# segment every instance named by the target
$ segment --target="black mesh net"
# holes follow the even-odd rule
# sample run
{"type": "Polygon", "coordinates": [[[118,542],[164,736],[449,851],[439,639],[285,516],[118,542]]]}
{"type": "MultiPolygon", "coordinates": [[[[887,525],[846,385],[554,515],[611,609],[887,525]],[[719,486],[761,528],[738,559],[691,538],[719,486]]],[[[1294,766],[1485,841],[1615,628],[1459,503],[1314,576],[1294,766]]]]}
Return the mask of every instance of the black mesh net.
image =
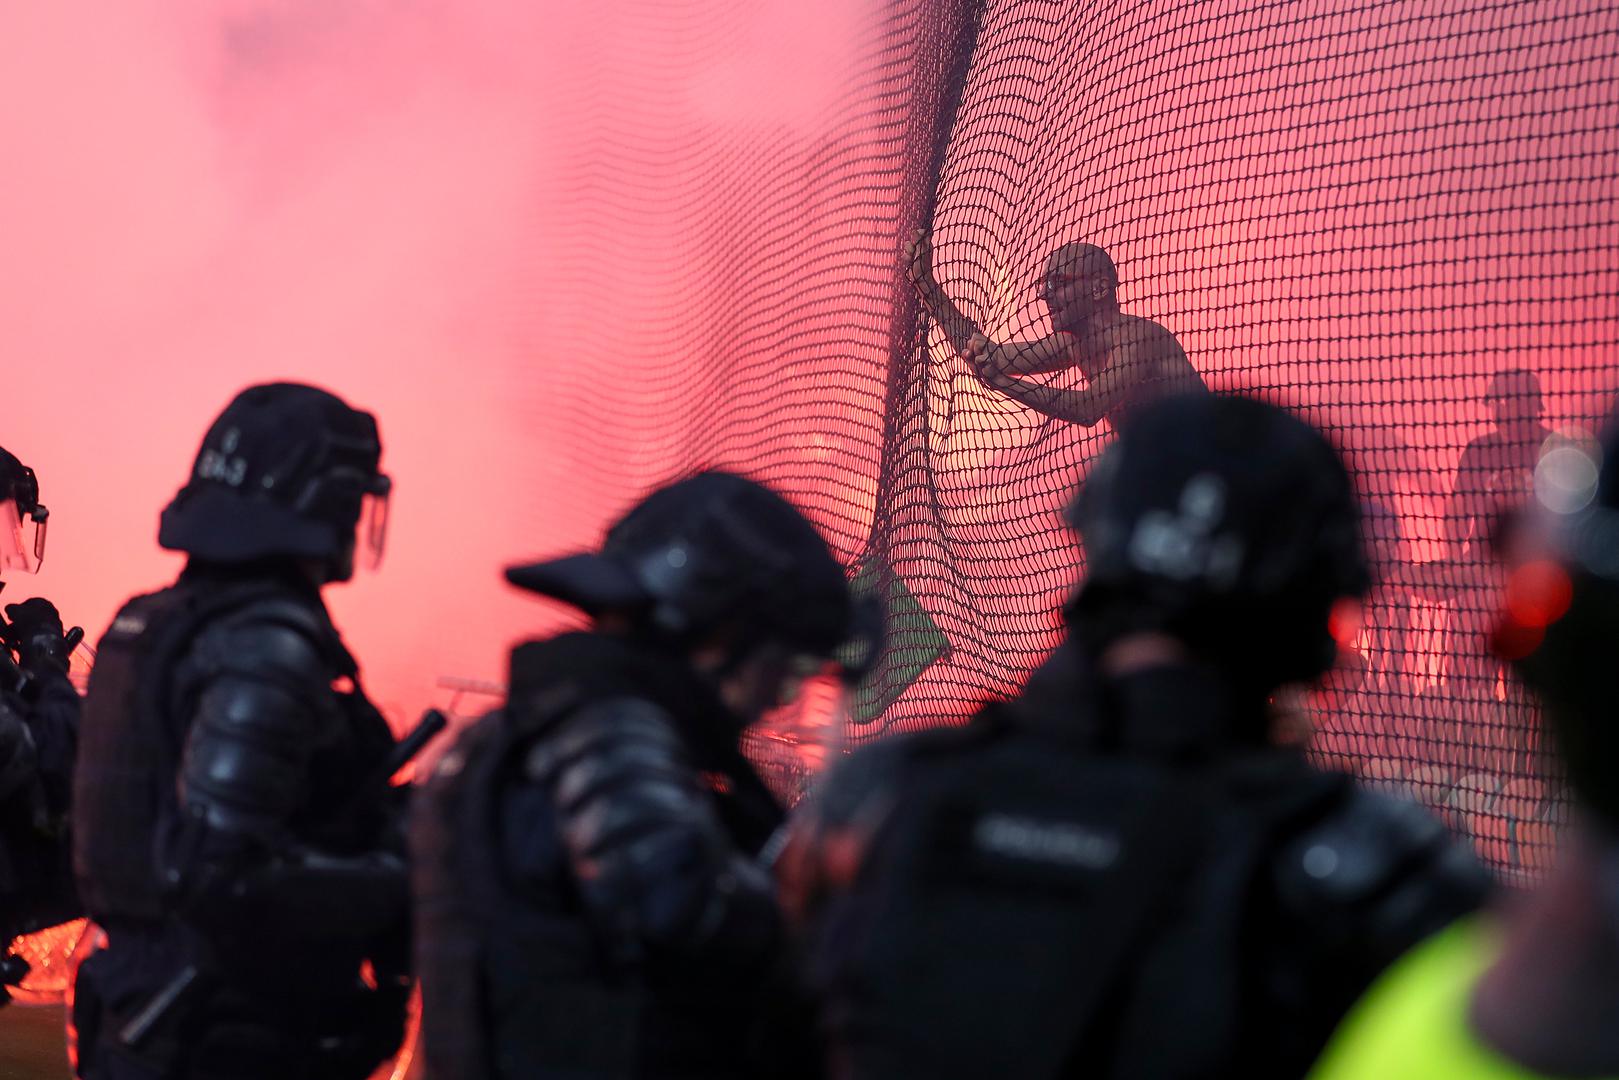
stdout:
{"type": "MultiPolygon", "coordinates": [[[[601,479],[613,500],[638,482],[699,465],[733,465],[781,485],[824,524],[861,578],[889,599],[893,651],[858,705],[855,738],[964,718],[983,698],[1012,693],[1058,638],[1056,610],[1077,576],[1079,555],[1057,516],[1110,436],[1118,404],[1094,398],[1108,376],[1094,359],[994,389],[960,355],[947,320],[925,319],[903,275],[899,244],[928,226],[940,289],[993,342],[1034,342],[1054,333],[1042,287],[1075,276],[1047,259],[1070,241],[1103,246],[1116,266],[1121,310],[1165,328],[1209,387],[1256,390],[1291,402],[1345,448],[1365,497],[1382,578],[1357,645],[1325,690],[1293,705],[1315,719],[1314,752],[1375,782],[1408,786],[1472,837],[1495,868],[1526,875],[1542,864],[1562,803],[1542,773],[1534,709],[1484,646],[1500,583],[1486,547],[1500,508],[1523,495],[1546,438],[1589,427],[1606,406],[1619,321],[1614,301],[1619,13],[1611,4],[1524,2],[1062,3],[1043,0],[914,0],[885,6],[862,22],[847,85],[809,134],[765,128],[740,134],[653,116],[645,132],[604,130],[594,148],[598,205],[655,223],[668,260],[646,268],[669,288],[629,326],[600,324],[587,294],[609,284],[581,275],[580,323],[564,332],[601,348],[634,377],[608,386],[540,377],[546,393],[590,409],[575,480],[601,479]],[[603,414],[634,422],[604,441],[603,414]]],[[[627,46],[604,77],[654,95],[668,45],[642,56],[627,46]]],[[[724,33],[688,32],[697,54],[724,33]]]]}
{"type": "MultiPolygon", "coordinates": [[[[1409,787],[1469,834],[1497,869],[1530,872],[1543,862],[1561,802],[1545,785],[1533,708],[1485,645],[1500,586],[1487,543],[1502,509],[1529,492],[1537,454],[1554,435],[1590,429],[1613,387],[1613,204],[1605,194],[1619,167],[1619,137],[1607,120],[1619,96],[1607,74],[1619,49],[1619,16],[1610,8],[1497,3],[1439,10],[1414,4],[1125,5],[988,3],[943,167],[932,221],[937,275],[943,290],[992,342],[1037,341],[1054,332],[1040,289],[1051,252],[1074,240],[1104,246],[1118,267],[1120,306],[1171,331],[1209,386],[1254,389],[1290,402],[1335,436],[1357,472],[1382,577],[1357,644],[1322,692],[1296,704],[1315,719],[1315,753],[1374,781],[1409,787]]],[[[1053,612],[1072,582],[1077,555],[1057,516],[1112,431],[1085,395],[1006,394],[980,380],[948,327],[925,324],[892,387],[874,550],[933,618],[948,651],[890,704],[878,724],[937,722],[971,699],[1010,692],[1054,641],[1053,612]]],[[[1093,392],[1106,376],[1077,369],[1025,382],[1093,392]]]]}

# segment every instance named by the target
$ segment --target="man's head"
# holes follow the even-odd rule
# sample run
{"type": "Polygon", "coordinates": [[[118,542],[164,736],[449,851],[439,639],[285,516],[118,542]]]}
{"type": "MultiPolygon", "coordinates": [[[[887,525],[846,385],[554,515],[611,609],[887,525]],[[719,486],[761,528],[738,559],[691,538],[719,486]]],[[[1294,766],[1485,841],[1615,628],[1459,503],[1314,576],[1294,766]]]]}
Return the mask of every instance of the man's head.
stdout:
{"type": "Polygon", "coordinates": [[[820,672],[863,626],[845,575],[816,528],[787,501],[761,484],[725,472],[706,472],[656,490],[611,527],[601,550],[507,569],[507,578],[521,587],[565,601],[594,616],[600,629],[626,633],[684,654],[699,672],[711,678],[739,717],[748,723],[790,695],[799,682],[820,672]]]}
{"type": "Polygon", "coordinates": [[[1542,456],[1535,475],[1536,498],[1502,554],[1510,572],[1495,637],[1496,652],[1512,662],[1525,684],[1540,697],[1571,786],[1579,799],[1611,829],[1619,833],[1619,728],[1613,718],[1619,695],[1619,577],[1619,416],[1617,412],[1601,444],[1561,445],[1542,456]]]}
{"type": "Polygon", "coordinates": [[[1082,489],[1071,515],[1087,553],[1087,576],[1068,611],[1077,642],[1097,655],[1131,635],[1159,635],[1177,641],[1192,654],[1250,690],[1262,691],[1315,678],[1328,669],[1347,628],[1342,624],[1369,586],[1359,504],[1348,474],[1334,448],[1313,428],[1278,407],[1244,396],[1199,394],[1167,398],[1144,407],[1103,456],[1082,489]]]}
{"type": "Polygon", "coordinates": [[[1118,274],[1111,258],[1102,247],[1084,243],[1068,243],[1056,250],[1048,258],[1041,286],[1041,296],[1047,306],[1054,329],[1076,333],[1082,330],[1092,316],[1100,312],[1117,308],[1118,274]]]}
{"type": "Polygon", "coordinates": [[[8,451],[0,447],[0,571],[37,572],[44,558],[48,510],[39,500],[39,486],[34,472],[8,451]]]}
{"type": "Polygon", "coordinates": [[[1533,372],[1525,369],[1508,369],[1496,373],[1491,379],[1484,396],[1484,402],[1497,426],[1503,428],[1523,427],[1535,425],[1544,413],[1544,403],[1539,379],[1533,372]]]}
{"type": "Polygon", "coordinates": [[[352,574],[358,527],[365,521],[365,539],[373,559],[380,558],[386,524],[386,502],[392,482],[379,469],[381,446],[375,419],[324,390],[300,384],[282,383],[250,387],[230,402],[206,434],[189,480],[162,514],[159,544],[210,563],[241,564],[277,560],[305,565],[322,581],[344,581],[352,574]]]}

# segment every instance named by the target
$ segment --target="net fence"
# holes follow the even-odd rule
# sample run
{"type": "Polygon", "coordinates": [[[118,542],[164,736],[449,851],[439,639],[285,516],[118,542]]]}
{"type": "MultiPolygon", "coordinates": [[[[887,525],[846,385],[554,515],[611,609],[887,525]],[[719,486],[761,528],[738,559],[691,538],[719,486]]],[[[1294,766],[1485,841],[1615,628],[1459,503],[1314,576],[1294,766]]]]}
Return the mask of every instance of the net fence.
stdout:
{"type": "MultiPolygon", "coordinates": [[[[1538,761],[1535,711],[1484,646],[1499,584],[1486,544],[1500,507],[1524,495],[1545,439],[1590,429],[1614,390],[1615,264],[1619,11],[1608,3],[1369,0],[1091,4],[1050,0],[911,0],[849,10],[836,88],[803,105],[803,123],[716,121],[661,93],[669,79],[758,53],[758,5],[735,1],[640,9],[577,91],[591,130],[580,134],[578,234],[560,239],[578,257],[569,323],[550,329],[613,367],[536,372],[534,413],[581,429],[577,460],[563,462],[574,515],[598,520],[647,482],[698,466],[734,466],[784,487],[824,526],[857,575],[890,601],[892,652],[859,704],[855,738],[963,719],[985,698],[1011,694],[1058,639],[1057,609],[1079,573],[1079,555],[1058,516],[1113,433],[1105,415],[1049,415],[982,381],[937,320],[925,318],[903,277],[899,246],[918,227],[930,228],[939,288],[994,342],[1037,341],[1053,331],[1041,290],[1052,252],[1075,240],[1103,246],[1117,266],[1122,311],[1164,327],[1208,386],[1261,391],[1292,403],[1345,448],[1366,502],[1381,579],[1359,642],[1325,689],[1295,706],[1315,720],[1314,753],[1375,782],[1408,786],[1470,836],[1497,870],[1531,875],[1544,861],[1562,802],[1538,761]],[[625,283],[599,249],[604,230],[637,237],[633,318],[603,306],[625,283]]],[[[1093,385],[1080,366],[1026,381],[1077,392],[1093,385]]]]}

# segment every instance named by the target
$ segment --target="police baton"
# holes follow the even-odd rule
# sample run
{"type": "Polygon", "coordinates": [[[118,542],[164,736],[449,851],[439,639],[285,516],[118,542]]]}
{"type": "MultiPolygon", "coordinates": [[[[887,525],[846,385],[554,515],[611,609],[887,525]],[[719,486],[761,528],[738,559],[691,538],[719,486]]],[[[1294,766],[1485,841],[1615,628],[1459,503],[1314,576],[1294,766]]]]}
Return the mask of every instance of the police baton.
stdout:
{"type": "Polygon", "coordinates": [[[118,1038],[122,1045],[129,1048],[138,1048],[167,1014],[190,992],[201,976],[200,968],[195,964],[188,964],[147,1002],[120,1030],[118,1038]]]}
{"type": "Polygon", "coordinates": [[[396,743],[385,759],[352,791],[351,798],[339,808],[336,817],[341,818],[364,812],[387,794],[393,775],[414,759],[428,743],[448,726],[448,717],[435,707],[424,712],[416,727],[396,743]]]}
{"type": "Polygon", "coordinates": [[[433,738],[445,730],[448,725],[448,717],[441,711],[434,708],[425,711],[416,727],[398,742],[386,758],[356,791],[357,800],[372,797],[378,792],[386,789],[395,773],[411,762],[433,738]]]}

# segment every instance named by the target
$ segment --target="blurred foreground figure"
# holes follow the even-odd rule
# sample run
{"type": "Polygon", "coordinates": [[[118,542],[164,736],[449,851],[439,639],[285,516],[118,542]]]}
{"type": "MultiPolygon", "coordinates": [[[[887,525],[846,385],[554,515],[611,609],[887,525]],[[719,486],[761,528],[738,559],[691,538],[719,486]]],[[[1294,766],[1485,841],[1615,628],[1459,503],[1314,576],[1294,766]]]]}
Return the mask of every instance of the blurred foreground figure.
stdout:
{"type": "Polygon", "coordinates": [[[126,603],[102,640],[87,699],[75,793],[75,870],[87,910],[108,934],[108,947],[82,965],[74,994],[81,1076],[95,1080],[214,1077],[343,1080],[364,1078],[400,1045],[408,983],[408,887],[399,810],[389,804],[383,775],[395,741],[358,684],[358,670],[323,605],[321,588],[352,576],[359,529],[372,556],[380,555],[389,479],[379,471],[380,443],[374,418],[311,386],[277,384],[248,388],[233,401],[207,433],[189,481],[163,513],[159,543],[191,557],[175,585],[126,603]]]}
{"type": "Polygon", "coordinates": [[[1194,394],[1147,405],[1100,460],[1073,512],[1091,571],[1066,611],[1070,637],[1013,703],[990,706],[967,727],[899,737],[858,753],[837,771],[797,825],[781,862],[785,900],[808,921],[813,981],[823,995],[837,1077],[1297,1077],[1308,1067],[1342,1013],[1387,962],[1479,901],[1487,881],[1471,857],[1419,808],[1359,790],[1346,777],[1318,772],[1272,739],[1274,691],[1321,676],[1336,653],[1330,621],[1345,618],[1368,586],[1357,504],[1342,463],[1318,433],[1279,409],[1248,398],[1194,394]]]}
{"type": "Polygon", "coordinates": [[[1175,393],[1201,390],[1205,386],[1172,332],[1156,322],[1121,312],[1117,298],[1118,274],[1106,250],[1084,242],[1064,244],[1048,257],[1040,294],[1048,312],[1054,333],[1041,339],[1000,344],[991,341],[948,297],[934,275],[930,233],[921,229],[903,250],[907,276],[923,305],[938,322],[952,344],[988,386],[1045,415],[1089,427],[1106,419],[1116,431],[1131,413],[1149,401],[1175,393]],[[1078,366],[1088,381],[1083,389],[1068,389],[1024,380],[1023,376],[1053,373],[1078,366]]]}
{"type": "MultiPolygon", "coordinates": [[[[75,918],[80,912],[72,880],[67,824],[81,701],[68,676],[71,654],[82,630],[65,631],[55,606],[38,597],[5,606],[5,619],[0,621],[0,940],[1,952],[18,936],[75,918]]],[[[48,510],[40,502],[36,475],[8,451],[0,448],[0,577],[10,572],[37,573],[44,556],[48,510]]],[[[8,957],[0,963],[0,1003],[6,1000],[4,985],[16,985],[28,972],[21,958],[8,957]]]]}
{"type": "Polygon", "coordinates": [[[819,1075],[805,1017],[783,969],[781,922],[772,880],[758,857],[783,820],[782,810],[737,747],[744,727],[799,693],[807,679],[839,680],[846,673],[829,659],[860,622],[842,571],[813,525],[771,490],[733,475],[710,472],[656,491],[610,529],[601,551],[510,569],[514,584],[573,604],[594,617],[593,629],[520,645],[511,656],[509,704],[473,726],[439,763],[413,814],[418,956],[424,995],[424,1047],[430,1080],[819,1075]]]}
{"type": "Polygon", "coordinates": [[[1619,503],[1619,428],[1616,424],[1602,449],[1565,446],[1543,456],[1535,474],[1536,508],[1512,533],[1505,555],[1510,573],[1496,646],[1540,700],[1577,806],[1556,870],[1536,892],[1503,916],[1464,921],[1415,949],[1377,984],[1342,1029],[1314,1076],[1323,1079],[1477,1078],[1619,1076],[1619,724],[1619,503]]]}

